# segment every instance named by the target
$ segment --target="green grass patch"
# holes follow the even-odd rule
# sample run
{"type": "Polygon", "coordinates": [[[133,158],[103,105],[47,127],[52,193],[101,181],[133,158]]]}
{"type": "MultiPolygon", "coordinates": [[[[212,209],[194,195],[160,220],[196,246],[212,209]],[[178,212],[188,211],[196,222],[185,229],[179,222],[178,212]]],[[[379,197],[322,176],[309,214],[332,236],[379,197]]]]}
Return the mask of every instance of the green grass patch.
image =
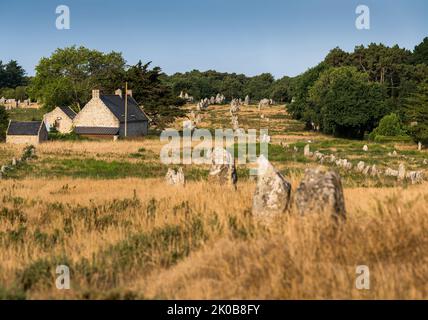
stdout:
{"type": "Polygon", "coordinates": [[[8,110],[8,112],[10,120],[19,121],[30,121],[43,120],[43,115],[47,112],[43,109],[28,109],[16,108],[14,109],[8,110]]]}

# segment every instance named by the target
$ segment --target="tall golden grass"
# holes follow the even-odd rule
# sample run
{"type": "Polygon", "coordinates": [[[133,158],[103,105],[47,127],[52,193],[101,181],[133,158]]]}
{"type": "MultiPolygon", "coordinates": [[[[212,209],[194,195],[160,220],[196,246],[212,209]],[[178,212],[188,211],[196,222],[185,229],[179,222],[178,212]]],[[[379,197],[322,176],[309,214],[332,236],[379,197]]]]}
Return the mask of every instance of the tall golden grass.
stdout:
{"type": "MultiPolygon", "coordinates": [[[[162,179],[133,179],[99,180],[61,179],[51,181],[40,179],[26,179],[19,181],[0,181],[0,290],[6,298],[23,297],[31,299],[96,298],[253,299],[428,299],[428,191],[424,185],[401,188],[366,188],[344,189],[349,219],[337,229],[329,218],[317,215],[300,217],[293,210],[267,225],[253,220],[251,213],[252,196],[255,186],[251,181],[240,182],[236,191],[204,182],[190,182],[184,188],[167,186],[162,179]],[[55,266],[63,262],[71,267],[71,290],[58,290],[55,286],[55,266]],[[357,290],[355,285],[357,265],[367,265],[370,269],[370,290],[357,290]]],[[[295,190],[300,177],[289,177],[295,190]]]]}

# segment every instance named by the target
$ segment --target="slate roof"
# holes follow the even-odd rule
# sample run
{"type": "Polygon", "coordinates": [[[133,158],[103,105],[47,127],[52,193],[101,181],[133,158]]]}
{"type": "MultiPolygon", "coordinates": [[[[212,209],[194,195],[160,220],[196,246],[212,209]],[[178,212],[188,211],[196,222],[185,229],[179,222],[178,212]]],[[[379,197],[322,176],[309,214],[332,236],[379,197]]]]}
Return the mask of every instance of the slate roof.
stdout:
{"type": "Polygon", "coordinates": [[[116,135],[120,132],[118,127],[75,127],[74,129],[75,133],[86,135],[84,134],[91,135],[116,135]]]}
{"type": "Polygon", "coordinates": [[[76,116],[77,114],[69,107],[59,107],[69,118],[73,120],[76,116]]]}
{"type": "MultiPolygon", "coordinates": [[[[118,95],[100,95],[100,98],[103,102],[121,123],[125,121],[125,98],[118,95]]],[[[128,95],[128,114],[127,121],[129,122],[146,121],[150,120],[148,118],[138,105],[134,98],[128,95]]]]}
{"type": "Polygon", "coordinates": [[[20,135],[37,136],[43,122],[41,121],[20,122],[16,121],[11,121],[10,123],[7,131],[7,135],[20,135]]]}

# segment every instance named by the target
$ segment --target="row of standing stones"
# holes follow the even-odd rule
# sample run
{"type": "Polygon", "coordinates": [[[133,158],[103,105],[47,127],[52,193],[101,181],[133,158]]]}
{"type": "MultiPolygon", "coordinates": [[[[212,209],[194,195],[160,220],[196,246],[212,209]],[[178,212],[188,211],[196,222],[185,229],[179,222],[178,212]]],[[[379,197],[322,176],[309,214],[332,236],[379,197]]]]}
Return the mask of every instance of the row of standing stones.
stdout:
{"type": "MultiPolygon", "coordinates": [[[[291,185],[279,171],[262,155],[257,159],[258,169],[257,182],[255,191],[253,196],[252,213],[254,217],[267,221],[290,210],[294,203],[300,215],[305,215],[311,213],[326,213],[337,218],[345,218],[346,214],[343,190],[341,179],[338,173],[333,171],[325,171],[320,168],[311,169],[307,169],[303,178],[293,197],[291,185]]],[[[231,156],[226,150],[214,148],[212,152],[211,157],[212,163],[208,177],[208,181],[231,186],[236,187],[238,178],[236,168],[231,156]]],[[[166,182],[170,185],[184,185],[186,181],[181,167],[177,171],[173,169],[169,169],[166,175],[166,182]]]]}
{"type": "MultiPolygon", "coordinates": [[[[396,177],[398,181],[410,180],[412,184],[422,183],[424,180],[424,171],[408,171],[403,163],[400,164],[398,170],[395,170],[391,168],[387,168],[384,170],[379,169],[376,165],[366,165],[364,161],[359,161],[356,166],[350,161],[347,159],[341,159],[332,154],[330,155],[326,155],[318,151],[312,152],[310,150],[310,146],[308,143],[304,148],[304,156],[308,158],[314,158],[322,164],[327,163],[335,164],[338,167],[348,171],[354,170],[356,172],[368,176],[379,177],[383,175],[387,177],[396,177]]],[[[387,155],[390,157],[399,157],[396,151],[387,155]]],[[[363,151],[368,153],[368,146],[364,144],[363,151]]],[[[426,158],[423,162],[424,166],[428,164],[426,158]]]]}
{"type": "Polygon", "coordinates": [[[36,156],[36,150],[34,146],[33,145],[29,145],[24,148],[21,158],[17,158],[13,157],[9,163],[10,164],[2,165],[0,168],[0,180],[6,177],[8,173],[12,171],[18,166],[27,161],[35,158],[36,156]]]}

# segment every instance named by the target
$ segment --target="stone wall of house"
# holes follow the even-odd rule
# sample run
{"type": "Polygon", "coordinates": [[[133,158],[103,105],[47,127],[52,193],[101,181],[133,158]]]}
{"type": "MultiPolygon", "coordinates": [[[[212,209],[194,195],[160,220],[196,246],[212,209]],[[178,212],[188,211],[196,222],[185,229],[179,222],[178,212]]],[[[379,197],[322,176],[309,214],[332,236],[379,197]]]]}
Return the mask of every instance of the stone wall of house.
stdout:
{"type": "Polygon", "coordinates": [[[39,144],[40,140],[39,136],[19,135],[7,135],[6,139],[6,143],[13,144],[29,144],[35,145],[39,144]]]}
{"type": "Polygon", "coordinates": [[[119,128],[119,121],[103,103],[101,99],[95,97],[90,100],[74,119],[74,127],[115,127],[119,128]]]}
{"type": "Polygon", "coordinates": [[[54,110],[44,115],[44,121],[46,125],[47,128],[50,128],[56,126],[56,129],[61,133],[66,134],[71,132],[73,128],[73,121],[59,108],[55,108],[54,110]]]}
{"type": "MultiPolygon", "coordinates": [[[[134,137],[143,136],[148,134],[148,122],[146,121],[143,121],[139,122],[129,122],[127,125],[127,136],[130,137],[134,137]]],[[[125,136],[125,124],[121,122],[120,127],[119,134],[120,138],[125,136]]]]}

